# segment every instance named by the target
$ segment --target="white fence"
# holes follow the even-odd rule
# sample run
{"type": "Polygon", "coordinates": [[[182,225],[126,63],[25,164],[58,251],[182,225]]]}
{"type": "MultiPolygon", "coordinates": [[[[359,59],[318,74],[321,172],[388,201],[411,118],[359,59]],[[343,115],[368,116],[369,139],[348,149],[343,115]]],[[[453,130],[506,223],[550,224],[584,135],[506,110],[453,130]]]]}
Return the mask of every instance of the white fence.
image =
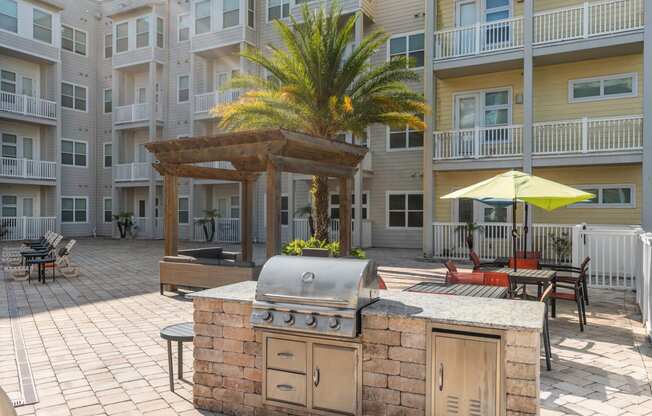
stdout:
{"type": "Polygon", "coordinates": [[[138,163],[118,164],[114,166],[115,178],[116,181],[140,181],[149,179],[150,169],[151,165],[147,162],[136,162],[138,163]]]}
{"type": "Polygon", "coordinates": [[[230,103],[239,99],[240,95],[240,90],[236,89],[218,92],[212,92],[195,95],[195,113],[206,113],[211,111],[214,107],[218,105],[230,103]]]}
{"type": "Polygon", "coordinates": [[[0,157],[0,176],[33,179],[53,180],[56,179],[56,162],[17,158],[0,157]]]}
{"type": "MultiPolygon", "coordinates": [[[[212,241],[215,241],[231,243],[240,243],[240,218],[216,218],[215,221],[216,224],[215,235],[212,241]]],[[[202,224],[198,223],[199,218],[195,218],[193,222],[193,240],[198,241],[205,241],[206,239],[202,224]]],[[[208,228],[211,225],[207,225],[208,228]]],[[[210,228],[209,229],[210,234],[210,228]]]]}
{"type": "Polygon", "coordinates": [[[516,48],[523,46],[523,17],[516,17],[511,19],[482,23],[435,32],[435,59],[446,59],[487,53],[516,48]]]}
{"type": "Polygon", "coordinates": [[[46,231],[53,231],[55,228],[56,221],[55,217],[0,217],[0,225],[2,225],[2,230],[6,230],[6,234],[0,236],[0,240],[14,240],[37,239],[44,235],[46,231]]]}
{"type": "Polygon", "coordinates": [[[0,111],[5,111],[25,115],[56,120],[57,115],[56,106],[56,102],[39,98],[23,95],[14,94],[6,92],[0,92],[0,111]]]}
{"type": "Polygon", "coordinates": [[[645,324],[648,336],[652,336],[652,233],[647,233],[639,235],[640,239],[638,250],[631,254],[640,257],[638,272],[639,277],[636,281],[636,299],[641,311],[642,321],[645,324]]]}

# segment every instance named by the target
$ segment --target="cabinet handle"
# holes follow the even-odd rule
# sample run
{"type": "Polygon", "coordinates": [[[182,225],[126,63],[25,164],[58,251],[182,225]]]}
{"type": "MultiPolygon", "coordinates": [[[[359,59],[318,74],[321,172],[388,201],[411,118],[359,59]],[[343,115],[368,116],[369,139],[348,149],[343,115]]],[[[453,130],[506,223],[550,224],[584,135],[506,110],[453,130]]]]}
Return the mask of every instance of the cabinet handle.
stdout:
{"type": "Polygon", "coordinates": [[[444,367],[443,363],[440,363],[439,370],[439,391],[443,391],[444,383],[444,367]]]}
{"type": "Polygon", "coordinates": [[[277,356],[284,359],[289,359],[295,356],[293,355],[295,354],[288,352],[280,352],[276,354],[278,355],[277,356]]]}
{"type": "Polygon", "coordinates": [[[280,384],[276,386],[278,390],[285,391],[293,391],[294,389],[294,387],[290,385],[286,384],[280,384]]]}
{"type": "Polygon", "coordinates": [[[320,372],[319,368],[315,368],[314,372],[313,373],[313,382],[315,387],[317,387],[319,385],[320,379],[320,372]]]}

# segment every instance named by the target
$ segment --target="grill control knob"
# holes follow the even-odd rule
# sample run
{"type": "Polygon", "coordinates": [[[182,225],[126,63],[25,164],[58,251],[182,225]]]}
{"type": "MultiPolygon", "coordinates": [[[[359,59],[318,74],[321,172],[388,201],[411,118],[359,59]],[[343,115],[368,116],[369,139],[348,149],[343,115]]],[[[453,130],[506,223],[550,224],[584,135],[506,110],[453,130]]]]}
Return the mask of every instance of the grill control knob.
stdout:
{"type": "Polygon", "coordinates": [[[294,323],[294,316],[290,313],[286,313],[285,315],[284,313],[283,321],[288,325],[293,325],[294,323]]]}
{"type": "Polygon", "coordinates": [[[316,326],[317,322],[316,318],[312,315],[308,315],[305,319],[305,323],[308,327],[312,327],[316,326]]]}
{"type": "Polygon", "coordinates": [[[329,328],[334,329],[339,329],[340,325],[340,321],[339,318],[335,317],[331,317],[328,322],[328,324],[329,328]]]}
{"type": "Polygon", "coordinates": [[[260,316],[263,321],[267,322],[271,321],[273,317],[271,313],[268,311],[263,311],[260,316]]]}

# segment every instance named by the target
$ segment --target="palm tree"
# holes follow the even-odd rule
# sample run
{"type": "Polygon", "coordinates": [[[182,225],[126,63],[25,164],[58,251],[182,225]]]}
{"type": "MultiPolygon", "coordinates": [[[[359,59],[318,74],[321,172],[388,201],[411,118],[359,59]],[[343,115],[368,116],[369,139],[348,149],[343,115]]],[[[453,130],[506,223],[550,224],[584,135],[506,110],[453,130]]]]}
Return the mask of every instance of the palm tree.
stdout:
{"type": "MultiPolygon", "coordinates": [[[[369,61],[387,41],[388,36],[379,30],[367,36],[357,45],[351,47],[357,16],[343,20],[339,5],[334,2],[328,12],[323,8],[311,13],[307,5],[303,6],[301,23],[291,17],[289,22],[274,21],[284,49],[269,45],[267,56],[260,50],[247,49],[241,53],[244,57],[264,70],[269,77],[248,74],[235,77],[226,88],[239,88],[247,90],[238,101],[213,109],[221,119],[220,128],[233,131],[260,128],[283,128],[334,140],[338,133],[351,132],[356,137],[364,137],[367,127],[373,123],[381,123],[396,127],[408,126],[417,130],[424,130],[422,116],[426,111],[423,95],[412,91],[405,82],[420,80],[420,75],[409,68],[406,58],[392,60],[372,67],[369,61]]],[[[316,239],[328,241],[328,178],[315,175],[312,179],[311,193],[316,239]]]]}

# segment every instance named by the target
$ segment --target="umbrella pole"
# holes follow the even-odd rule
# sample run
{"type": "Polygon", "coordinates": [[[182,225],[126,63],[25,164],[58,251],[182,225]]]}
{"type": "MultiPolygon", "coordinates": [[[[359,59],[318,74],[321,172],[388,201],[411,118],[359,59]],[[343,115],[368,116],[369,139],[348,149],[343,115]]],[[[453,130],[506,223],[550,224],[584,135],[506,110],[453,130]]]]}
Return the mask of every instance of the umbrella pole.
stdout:
{"type": "Polygon", "coordinates": [[[514,264],[513,267],[514,271],[517,271],[517,239],[516,218],[517,202],[515,197],[513,205],[512,206],[513,226],[512,231],[513,253],[513,260],[514,264]]]}
{"type": "Polygon", "coordinates": [[[528,246],[528,238],[527,240],[528,232],[528,211],[529,205],[526,203],[524,203],[524,234],[523,238],[524,254],[524,258],[527,258],[528,246]]]}

